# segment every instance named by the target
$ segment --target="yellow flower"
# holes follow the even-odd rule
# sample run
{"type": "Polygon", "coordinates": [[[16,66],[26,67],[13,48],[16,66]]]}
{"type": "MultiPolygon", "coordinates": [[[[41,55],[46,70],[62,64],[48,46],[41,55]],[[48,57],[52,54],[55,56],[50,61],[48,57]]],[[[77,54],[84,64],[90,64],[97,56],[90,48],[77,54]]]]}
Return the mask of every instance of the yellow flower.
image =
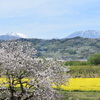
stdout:
{"type": "MultiPolygon", "coordinates": [[[[58,87],[64,90],[73,91],[77,90],[82,91],[100,91],[100,78],[71,78],[69,81],[69,83],[66,83],[67,86],[63,85],[60,87],[58,87]],[[67,85],[67,84],[68,84],[69,85],[67,85]]],[[[57,86],[53,85],[53,88],[57,88],[57,86]]]]}

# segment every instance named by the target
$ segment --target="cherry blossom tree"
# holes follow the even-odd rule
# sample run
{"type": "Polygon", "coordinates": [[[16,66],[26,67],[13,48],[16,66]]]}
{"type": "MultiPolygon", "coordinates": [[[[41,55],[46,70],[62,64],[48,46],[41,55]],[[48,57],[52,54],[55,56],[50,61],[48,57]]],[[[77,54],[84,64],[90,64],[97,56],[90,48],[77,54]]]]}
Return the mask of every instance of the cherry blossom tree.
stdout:
{"type": "Polygon", "coordinates": [[[0,87],[0,99],[3,100],[61,100],[62,96],[55,90],[52,88],[52,84],[54,84],[58,86],[67,82],[69,77],[68,73],[67,72],[69,71],[67,66],[62,66],[61,63],[58,62],[52,59],[48,60],[44,59],[40,59],[36,57],[37,52],[33,47],[31,43],[22,41],[5,41],[0,44],[0,59],[1,65],[3,68],[1,75],[2,77],[6,77],[6,82],[2,82],[1,86],[0,87]]]}

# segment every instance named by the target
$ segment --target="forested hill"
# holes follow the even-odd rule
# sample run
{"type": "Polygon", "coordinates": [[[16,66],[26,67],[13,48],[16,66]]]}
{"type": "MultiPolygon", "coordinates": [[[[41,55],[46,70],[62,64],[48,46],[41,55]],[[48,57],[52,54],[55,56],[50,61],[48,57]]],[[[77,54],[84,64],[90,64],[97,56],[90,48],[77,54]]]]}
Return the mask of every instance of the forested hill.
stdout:
{"type": "Polygon", "coordinates": [[[37,50],[38,52],[38,56],[41,57],[53,57],[58,59],[62,59],[61,58],[65,60],[81,59],[86,59],[91,55],[95,53],[100,53],[100,39],[92,39],[77,37],[73,38],[65,39],[53,39],[49,40],[37,39],[19,39],[18,42],[19,40],[24,41],[28,41],[32,42],[34,46],[37,50]]]}

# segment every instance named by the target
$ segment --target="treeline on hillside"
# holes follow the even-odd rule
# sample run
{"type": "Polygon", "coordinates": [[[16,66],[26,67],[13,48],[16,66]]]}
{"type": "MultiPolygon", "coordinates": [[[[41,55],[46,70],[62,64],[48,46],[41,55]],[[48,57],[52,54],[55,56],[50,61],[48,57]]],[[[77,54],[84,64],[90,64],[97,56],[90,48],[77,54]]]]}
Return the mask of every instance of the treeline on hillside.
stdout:
{"type": "Polygon", "coordinates": [[[83,59],[88,59],[88,57],[95,53],[100,53],[100,39],[90,39],[86,38],[76,37],[77,38],[65,39],[53,39],[49,40],[37,39],[21,39],[17,41],[28,41],[33,43],[33,46],[37,49],[38,53],[38,57],[47,57],[51,58],[49,57],[60,59],[68,60],[83,59]]]}

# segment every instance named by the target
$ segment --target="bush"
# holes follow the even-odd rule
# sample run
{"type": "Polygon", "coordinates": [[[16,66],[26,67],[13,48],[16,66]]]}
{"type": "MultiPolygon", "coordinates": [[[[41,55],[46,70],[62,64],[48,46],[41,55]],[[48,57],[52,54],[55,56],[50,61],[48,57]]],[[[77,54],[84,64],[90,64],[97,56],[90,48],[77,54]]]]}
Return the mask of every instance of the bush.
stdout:
{"type": "Polygon", "coordinates": [[[66,61],[65,64],[66,66],[70,65],[68,66],[75,66],[84,65],[88,65],[88,62],[86,61],[66,61]]]}
{"type": "Polygon", "coordinates": [[[94,54],[91,56],[90,57],[88,60],[89,63],[93,65],[100,65],[100,54],[94,54]]]}

